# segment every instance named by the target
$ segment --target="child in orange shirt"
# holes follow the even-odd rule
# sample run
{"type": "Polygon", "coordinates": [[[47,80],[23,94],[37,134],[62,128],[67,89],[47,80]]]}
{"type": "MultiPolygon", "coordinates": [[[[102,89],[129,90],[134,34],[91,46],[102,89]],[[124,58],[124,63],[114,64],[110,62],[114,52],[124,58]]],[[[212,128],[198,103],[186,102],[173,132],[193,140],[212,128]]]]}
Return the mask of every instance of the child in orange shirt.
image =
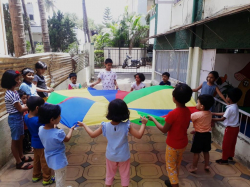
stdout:
{"type": "Polygon", "coordinates": [[[209,152],[211,149],[211,129],[212,113],[210,112],[210,108],[214,105],[214,100],[213,96],[206,94],[198,96],[198,101],[196,107],[199,111],[192,114],[191,117],[195,131],[193,131],[194,135],[193,142],[191,150],[194,153],[193,162],[192,166],[189,168],[189,172],[194,172],[196,171],[200,153],[203,152],[204,157],[205,161],[205,167],[204,169],[208,171],[209,169],[209,152]]]}

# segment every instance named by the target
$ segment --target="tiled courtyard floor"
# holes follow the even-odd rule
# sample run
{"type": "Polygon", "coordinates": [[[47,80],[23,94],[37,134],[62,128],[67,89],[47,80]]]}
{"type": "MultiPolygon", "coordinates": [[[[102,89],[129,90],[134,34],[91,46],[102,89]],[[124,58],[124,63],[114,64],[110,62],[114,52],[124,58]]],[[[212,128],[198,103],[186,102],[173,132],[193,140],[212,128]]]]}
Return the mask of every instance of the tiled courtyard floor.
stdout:
{"type": "MultiPolygon", "coordinates": [[[[74,131],[72,139],[66,145],[66,152],[69,164],[67,170],[67,185],[74,187],[101,187],[105,186],[105,159],[106,139],[102,136],[93,139],[88,136],[84,129],[80,128],[74,131]]],[[[145,135],[139,140],[129,135],[129,144],[131,152],[131,178],[130,187],[160,187],[164,186],[164,180],[167,179],[167,173],[165,169],[165,145],[166,136],[161,133],[156,127],[148,127],[145,131],[145,135]]],[[[215,160],[221,158],[221,148],[213,142],[210,154],[211,168],[209,173],[204,171],[203,157],[201,156],[197,174],[190,174],[187,169],[190,165],[192,161],[192,153],[190,153],[192,135],[189,135],[189,144],[184,154],[180,172],[180,186],[187,187],[250,187],[250,171],[239,163],[237,162],[232,162],[228,165],[219,165],[215,163],[215,160]]],[[[26,171],[15,169],[14,160],[6,170],[1,172],[0,181],[0,187],[35,187],[42,186],[41,182],[35,184],[31,182],[32,176],[32,170],[26,171]]],[[[120,178],[118,173],[116,174],[113,186],[116,187],[120,187],[120,178]]],[[[92,126],[93,130],[98,126],[92,126]]],[[[140,126],[133,125],[137,128],[140,126]]]]}

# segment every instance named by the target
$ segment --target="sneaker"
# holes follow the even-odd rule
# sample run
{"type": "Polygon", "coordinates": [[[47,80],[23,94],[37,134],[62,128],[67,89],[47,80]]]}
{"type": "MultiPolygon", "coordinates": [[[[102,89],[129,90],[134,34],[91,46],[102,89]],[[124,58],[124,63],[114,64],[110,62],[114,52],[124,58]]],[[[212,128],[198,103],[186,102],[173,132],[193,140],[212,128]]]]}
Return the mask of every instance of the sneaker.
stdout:
{"type": "Polygon", "coordinates": [[[220,159],[215,161],[217,162],[215,163],[222,164],[228,164],[228,160],[224,160],[220,159]]]}
{"type": "Polygon", "coordinates": [[[40,177],[36,178],[32,178],[32,182],[35,183],[41,180],[42,178],[42,174],[40,177]]]}
{"type": "Polygon", "coordinates": [[[46,186],[54,183],[55,181],[55,177],[53,175],[49,181],[44,181],[42,182],[43,186],[46,186]]]}
{"type": "Polygon", "coordinates": [[[228,159],[229,161],[233,161],[233,157],[229,157],[228,159]]]}

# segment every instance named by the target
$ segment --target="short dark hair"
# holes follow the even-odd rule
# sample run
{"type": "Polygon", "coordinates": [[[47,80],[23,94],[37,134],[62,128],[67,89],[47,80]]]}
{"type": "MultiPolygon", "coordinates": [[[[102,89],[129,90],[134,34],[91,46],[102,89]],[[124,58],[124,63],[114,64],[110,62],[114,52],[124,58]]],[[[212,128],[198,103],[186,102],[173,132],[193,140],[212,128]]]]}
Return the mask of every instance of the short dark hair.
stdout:
{"type": "Polygon", "coordinates": [[[25,95],[27,95],[27,93],[21,90],[16,91],[18,92],[20,98],[25,95]]]}
{"type": "Polygon", "coordinates": [[[61,109],[59,105],[45,104],[41,106],[38,111],[39,123],[43,124],[47,124],[51,122],[50,121],[51,119],[55,119],[59,117],[61,113],[61,109]]]}
{"type": "Polygon", "coordinates": [[[75,73],[70,73],[69,76],[69,78],[76,77],[77,77],[77,74],[75,73]]]}
{"type": "Polygon", "coordinates": [[[165,75],[166,75],[169,79],[170,75],[168,72],[164,72],[162,75],[162,76],[165,75]]]}
{"type": "Polygon", "coordinates": [[[176,101],[177,101],[182,104],[184,104],[190,101],[193,91],[192,90],[188,85],[183,83],[180,83],[176,85],[175,89],[174,89],[172,94],[176,101]]]}
{"type": "Polygon", "coordinates": [[[231,88],[228,92],[227,94],[230,99],[231,99],[233,103],[236,103],[241,99],[242,95],[242,91],[238,88],[231,88]]]}
{"type": "Polygon", "coordinates": [[[24,75],[25,75],[29,73],[34,73],[34,70],[30,68],[24,68],[24,70],[23,68],[21,72],[23,76],[24,75]]]}
{"type": "Polygon", "coordinates": [[[198,99],[203,106],[204,106],[204,109],[208,111],[213,106],[215,101],[214,100],[213,96],[206,94],[202,95],[201,94],[198,98],[198,99]]]}
{"type": "Polygon", "coordinates": [[[40,98],[42,97],[36,96],[31,96],[27,101],[27,106],[30,111],[34,111],[38,105],[38,107],[39,107],[45,103],[44,99],[40,98]]]}
{"type": "Polygon", "coordinates": [[[145,77],[143,73],[138,73],[134,75],[134,77],[135,79],[137,74],[138,75],[141,81],[141,82],[145,81],[145,77]]]}
{"type": "Polygon", "coordinates": [[[108,113],[106,117],[109,121],[110,120],[117,122],[121,122],[129,119],[130,113],[129,109],[128,109],[127,105],[123,100],[119,99],[116,99],[112,101],[109,104],[108,109],[108,113]]]}
{"type": "Polygon", "coordinates": [[[39,61],[35,64],[35,68],[38,69],[43,69],[47,70],[47,66],[46,63],[42,62],[43,61],[39,61]]]}
{"type": "Polygon", "coordinates": [[[15,80],[19,75],[20,77],[20,73],[17,71],[11,70],[7,70],[7,72],[6,70],[2,76],[1,83],[1,87],[6,89],[10,89],[15,86],[16,86],[17,82],[15,80]]]}
{"type": "Polygon", "coordinates": [[[105,64],[112,63],[113,63],[112,59],[108,58],[105,60],[105,64]]]}

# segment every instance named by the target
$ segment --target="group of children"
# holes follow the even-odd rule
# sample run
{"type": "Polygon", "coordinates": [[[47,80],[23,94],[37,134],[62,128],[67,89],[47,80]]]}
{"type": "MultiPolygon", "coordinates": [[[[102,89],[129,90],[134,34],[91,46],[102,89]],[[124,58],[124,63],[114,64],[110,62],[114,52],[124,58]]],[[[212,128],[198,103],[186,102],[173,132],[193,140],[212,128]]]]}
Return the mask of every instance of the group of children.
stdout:
{"type": "MultiPolygon", "coordinates": [[[[142,124],[138,131],[130,125],[129,117],[130,113],[126,103],[120,99],[116,99],[110,102],[108,108],[108,112],[106,118],[111,122],[103,122],[99,128],[94,131],[89,128],[86,124],[78,121],[78,126],[82,126],[91,137],[94,138],[102,134],[107,138],[108,142],[106,152],[106,186],[111,186],[118,167],[121,177],[121,185],[125,187],[129,185],[130,175],[130,153],[128,143],[128,133],[139,139],[142,137],[148,120],[153,121],[158,129],[164,133],[168,133],[166,141],[166,169],[170,180],[165,181],[165,185],[175,187],[179,186],[178,174],[183,154],[188,143],[187,132],[191,118],[195,130],[191,132],[194,136],[191,150],[194,154],[192,166],[188,169],[191,173],[196,171],[200,153],[203,152],[205,161],[204,169],[209,171],[209,152],[211,149],[211,125],[213,121],[223,121],[226,128],[223,142],[222,153],[222,159],[215,161],[220,164],[227,164],[229,160],[233,159],[237,137],[239,130],[239,113],[237,103],[243,94],[238,88],[234,88],[229,91],[225,99],[215,83],[219,78],[218,72],[213,71],[208,74],[207,80],[197,88],[192,90],[187,84],[178,83],[173,91],[173,101],[176,105],[176,109],[170,112],[165,119],[165,124],[162,126],[154,117],[150,116],[141,118],[142,124]],[[216,93],[228,104],[225,113],[212,113],[212,107],[214,103],[213,95],[216,93]],[[192,114],[185,104],[190,101],[193,92],[196,92],[201,89],[201,93],[198,99],[196,108],[199,111],[192,114]],[[220,118],[215,118],[215,116],[223,116],[220,118]]],[[[21,84],[19,71],[7,70],[3,75],[1,85],[3,88],[7,89],[5,97],[6,107],[9,114],[8,121],[11,131],[12,142],[11,149],[16,161],[16,169],[29,169],[33,168],[33,176],[32,181],[37,182],[43,178],[43,185],[48,185],[56,182],[56,186],[65,187],[66,168],[68,163],[65,153],[65,147],[64,143],[69,141],[75,126],[70,129],[67,136],[63,130],[54,127],[60,122],[61,111],[60,106],[45,103],[47,95],[54,90],[46,87],[45,80],[43,76],[46,67],[44,63],[38,62],[36,65],[36,74],[34,78],[34,71],[28,68],[22,69],[23,82],[20,87],[19,96],[16,89],[21,84]],[[34,149],[34,159],[24,156],[22,143],[24,132],[24,121],[31,135],[31,145],[34,149]],[[26,163],[34,160],[33,165],[26,163]],[[55,176],[52,175],[52,168],[55,172],[55,176]]],[[[101,71],[98,76],[98,81],[90,85],[93,87],[102,81],[103,89],[108,90],[119,89],[116,79],[118,79],[116,73],[111,70],[112,64],[112,60],[108,58],[105,62],[106,69],[101,71]]],[[[135,83],[132,84],[131,91],[145,88],[144,82],[145,76],[141,73],[135,74],[135,83]]],[[[69,77],[72,83],[67,89],[78,89],[82,87],[77,82],[77,76],[73,72],[69,77]]],[[[162,81],[159,85],[172,85],[169,81],[170,74],[166,72],[162,74],[162,81]]]]}

